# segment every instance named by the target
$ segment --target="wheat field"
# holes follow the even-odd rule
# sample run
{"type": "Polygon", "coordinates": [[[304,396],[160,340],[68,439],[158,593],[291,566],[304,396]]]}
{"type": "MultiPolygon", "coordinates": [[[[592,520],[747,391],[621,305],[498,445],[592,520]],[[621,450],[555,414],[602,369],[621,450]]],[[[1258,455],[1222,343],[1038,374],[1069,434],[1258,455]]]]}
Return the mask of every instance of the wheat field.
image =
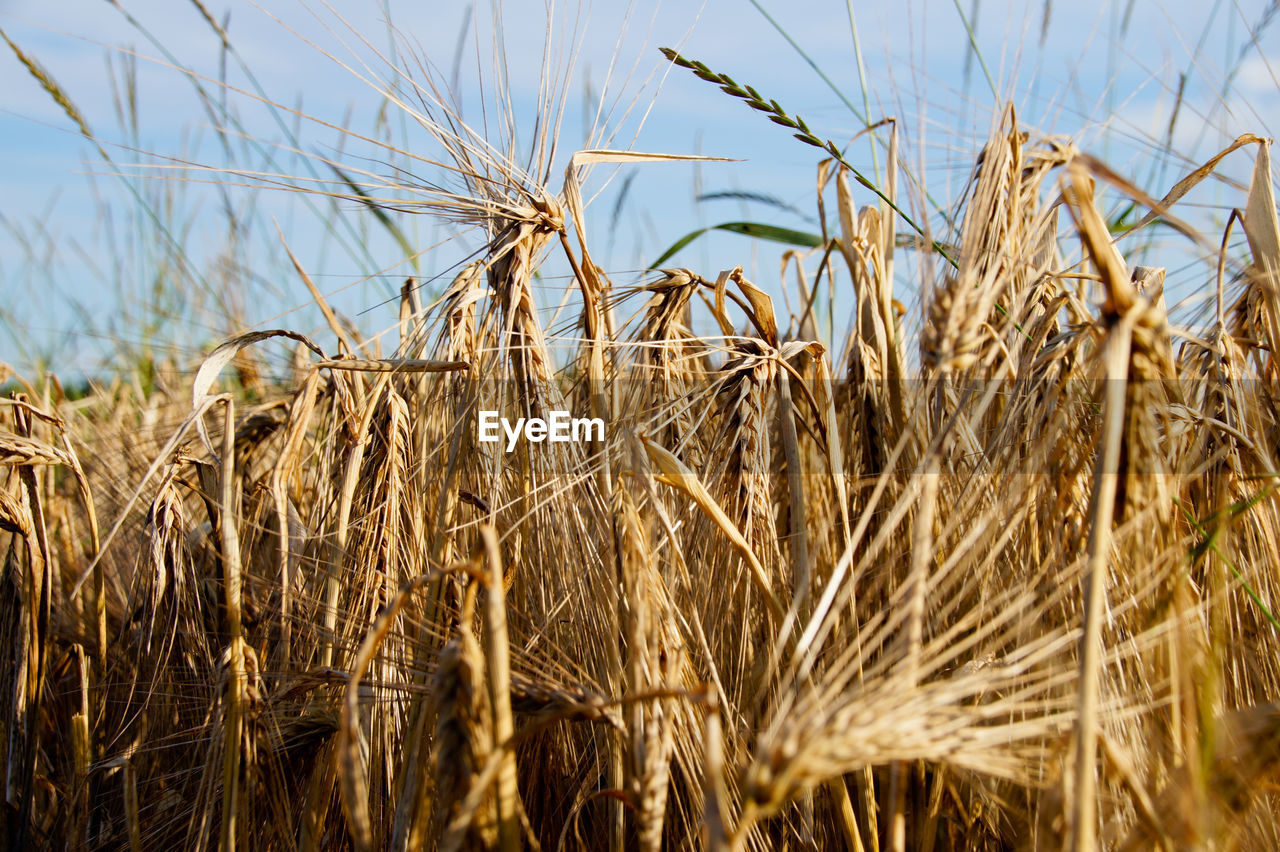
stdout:
{"type": "MultiPolygon", "coordinates": [[[[782,252],[780,278],[662,264],[622,280],[597,263],[585,213],[592,170],[693,159],[594,140],[570,156],[557,149],[553,120],[565,97],[546,85],[545,128],[523,151],[495,125],[468,124],[433,76],[408,64],[383,95],[437,146],[428,155],[387,148],[445,176],[429,183],[338,161],[323,180],[172,161],[179,179],[275,187],[370,211],[430,216],[483,234],[478,248],[436,288],[411,278],[387,308],[393,333],[372,339],[334,310],[293,251],[289,263],[325,319],[321,335],[284,328],[235,328],[187,363],[161,359],[67,391],[51,371],[6,376],[0,412],[0,599],[4,842],[7,849],[522,850],[1280,849],[1280,620],[1280,465],[1280,245],[1270,139],[1250,133],[1164,187],[1144,188],[1071,140],[1023,125],[1013,104],[1001,106],[940,229],[921,216],[926,192],[901,151],[909,131],[893,121],[872,128],[884,144],[874,172],[753,85],[668,48],[664,71],[706,80],[706,97],[743,100],[760,126],[781,125],[818,168],[816,244],[782,252]],[[1181,241],[1211,308],[1193,325],[1171,319],[1164,278],[1141,242],[1157,227],[1181,241]],[[602,442],[480,441],[479,412],[535,419],[556,410],[604,422],[602,442]],[[1228,162],[1252,166],[1214,231],[1183,215],[1180,202],[1228,162]],[[837,288],[853,310],[830,322],[837,288]],[[263,353],[288,351],[285,370],[263,353]]],[[[9,47],[86,137],[93,134],[52,74],[7,35],[9,47]]]]}

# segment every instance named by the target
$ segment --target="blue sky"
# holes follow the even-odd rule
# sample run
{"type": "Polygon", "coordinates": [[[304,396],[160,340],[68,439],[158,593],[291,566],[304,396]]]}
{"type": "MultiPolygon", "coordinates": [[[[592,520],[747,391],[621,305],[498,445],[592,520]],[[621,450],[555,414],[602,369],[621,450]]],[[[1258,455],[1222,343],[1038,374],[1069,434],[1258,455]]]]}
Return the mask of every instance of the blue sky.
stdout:
{"type": "MultiPolygon", "coordinates": [[[[595,172],[588,192],[599,190],[589,227],[594,254],[620,284],[634,283],[637,270],[692,228],[743,218],[814,230],[817,152],[683,70],[665,68],[656,47],[671,45],[779,101],[821,135],[843,143],[863,127],[854,111],[901,118],[907,159],[944,206],[958,193],[999,102],[1013,101],[1023,122],[1041,132],[1067,134],[1157,195],[1240,133],[1272,134],[1280,101],[1280,26],[1263,2],[1010,3],[993,0],[908,0],[891,4],[821,0],[709,0],[704,4],[556,4],[556,26],[581,23],[574,51],[559,45],[551,52],[562,66],[573,55],[561,142],[562,159],[583,143],[583,117],[615,64],[608,95],[635,104],[618,140],[639,150],[729,156],[742,162],[700,165],[663,164],[595,172]],[[764,193],[798,209],[797,214],[742,200],[697,200],[698,193],[764,193]],[[1181,75],[1187,76],[1169,157],[1159,155],[1181,75]],[[855,20],[867,87],[860,86],[851,17],[855,20]],[[835,86],[827,84],[786,38],[791,37],[835,86]]],[[[61,371],[87,370],[151,340],[184,361],[215,340],[245,325],[287,326],[324,337],[321,322],[280,251],[272,220],[335,305],[368,332],[390,327],[395,311],[383,303],[407,273],[402,252],[366,211],[347,203],[337,210],[284,193],[117,175],[6,49],[0,50],[0,189],[6,198],[0,230],[0,359],[25,370],[46,357],[61,371]],[[180,243],[191,264],[191,283],[176,295],[155,283],[172,279],[162,245],[180,243]],[[227,208],[246,226],[235,257],[249,268],[218,263],[227,242],[227,208]],[[149,224],[139,198],[150,200],[167,230],[149,224]],[[159,312],[179,319],[149,327],[144,319],[159,312]]],[[[220,140],[190,81],[162,59],[155,40],[195,73],[220,80],[221,42],[193,2],[121,2],[145,33],[106,0],[0,0],[0,28],[66,90],[118,166],[157,163],[153,154],[211,164],[224,162],[220,140]],[[137,134],[116,114],[111,78],[120,79],[130,50],[136,51],[137,134]]],[[[271,99],[359,133],[403,137],[416,153],[438,155],[375,91],[321,51],[352,64],[353,52],[384,74],[375,53],[419,54],[449,80],[456,55],[466,121],[493,116],[492,92],[482,112],[479,79],[491,80],[495,52],[490,4],[415,2],[343,4],[344,24],[321,4],[205,1],[205,8],[226,26],[235,51],[226,67],[229,86],[253,88],[237,64],[242,60],[271,99]]],[[[546,19],[543,4],[509,2],[503,12],[504,49],[519,126],[531,128],[546,19]]],[[[779,292],[778,246],[723,234],[695,242],[674,261],[708,275],[740,263],[770,291],[779,292]]],[[[252,168],[285,136],[270,113],[250,98],[230,91],[225,97],[256,146],[229,138],[241,167],[252,168]]],[[[361,144],[329,128],[301,121],[296,136],[304,150],[360,166],[361,144]]],[[[1225,218],[1214,205],[1244,203],[1238,189],[1214,183],[1186,199],[1209,221],[1225,218]]],[[[434,245],[447,231],[425,216],[400,218],[415,248],[434,245]]],[[[419,258],[423,277],[446,273],[464,250],[454,245],[419,258]]],[[[1194,298],[1205,282],[1176,273],[1181,260],[1168,263],[1180,297],[1194,298]]],[[[1225,164],[1226,175],[1246,180],[1251,156],[1243,150],[1225,164]]],[[[283,167],[302,175],[302,161],[277,151],[283,167]]],[[[911,281],[903,281],[899,298],[914,306],[911,281]]],[[[869,167],[865,144],[850,149],[869,167]]]]}

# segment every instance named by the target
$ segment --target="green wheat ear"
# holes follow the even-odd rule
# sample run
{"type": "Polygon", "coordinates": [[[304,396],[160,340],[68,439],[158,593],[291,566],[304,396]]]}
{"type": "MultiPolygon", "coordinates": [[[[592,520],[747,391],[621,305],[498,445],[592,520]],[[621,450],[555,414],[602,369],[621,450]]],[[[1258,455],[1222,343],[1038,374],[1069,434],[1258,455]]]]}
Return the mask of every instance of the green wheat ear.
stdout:
{"type": "Polygon", "coordinates": [[[957,262],[940,242],[929,237],[920,225],[857,168],[845,159],[841,150],[833,141],[820,137],[812,131],[800,116],[789,114],[776,100],[764,98],[753,86],[740,84],[728,75],[714,71],[700,61],[686,58],[672,48],[661,47],[660,51],[673,64],[692,71],[699,78],[716,85],[725,93],[743,101],[751,108],[766,114],[771,122],[792,130],[795,138],[804,143],[822,150],[848,169],[858,183],[872,192],[888,205],[907,225],[923,238],[928,239],[933,249],[953,267],[958,268],[957,262]]]}

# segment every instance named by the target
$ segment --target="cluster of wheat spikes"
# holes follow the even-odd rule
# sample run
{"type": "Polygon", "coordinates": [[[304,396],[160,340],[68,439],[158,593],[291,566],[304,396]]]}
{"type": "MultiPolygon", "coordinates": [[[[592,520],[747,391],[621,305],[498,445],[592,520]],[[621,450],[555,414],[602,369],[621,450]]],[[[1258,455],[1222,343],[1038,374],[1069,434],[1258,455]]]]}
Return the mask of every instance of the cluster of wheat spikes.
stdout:
{"type": "Polygon", "coordinates": [[[616,287],[590,256],[580,187],[590,164],[659,158],[598,148],[574,156],[559,191],[549,185],[561,96],[548,90],[530,167],[467,126],[429,83],[406,91],[360,71],[440,143],[456,189],[361,174],[330,189],[359,203],[430,212],[481,228],[487,243],[431,306],[405,287],[398,349],[387,358],[362,346],[326,306],[338,352],[288,331],[247,332],[220,345],[193,374],[147,390],[121,382],[72,404],[50,380],[11,395],[0,408],[0,488],[3,834],[9,848],[248,849],[741,849],[1276,848],[1278,802],[1265,786],[1280,762],[1280,624],[1280,512],[1273,492],[1280,411],[1280,248],[1268,140],[1245,136],[1231,147],[1256,156],[1253,181],[1220,241],[1182,226],[1173,207],[1221,156],[1156,201],[1062,139],[1035,138],[1007,111],[978,158],[951,233],[918,241],[925,321],[918,341],[907,341],[893,287],[900,214],[894,125],[888,172],[861,208],[841,152],[751,88],[674,57],[826,151],[818,193],[833,182],[838,223],[811,278],[797,264],[803,311],[788,317],[742,271],[660,270],[633,288],[616,287]],[[1160,268],[1131,267],[1094,200],[1101,185],[1128,196],[1208,250],[1204,284],[1218,289],[1218,312],[1202,333],[1170,333],[1160,268]],[[477,411],[517,418],[562,408],[607,422],[604,443],[479,443],[477,411]],[[215,389],[221,372],[255,343],[284,336],[299,343],[293,380],[261,396],[215,389]],[[857,296],[848,340],[821,340],[813,306],[825,275],[857,296]],[[543,325],[534,274],[552,251],[574,270],[555,328],[543,325]],[[1248,258],[1226,249],[1236,224],[1248,238],[1248,258]]]}

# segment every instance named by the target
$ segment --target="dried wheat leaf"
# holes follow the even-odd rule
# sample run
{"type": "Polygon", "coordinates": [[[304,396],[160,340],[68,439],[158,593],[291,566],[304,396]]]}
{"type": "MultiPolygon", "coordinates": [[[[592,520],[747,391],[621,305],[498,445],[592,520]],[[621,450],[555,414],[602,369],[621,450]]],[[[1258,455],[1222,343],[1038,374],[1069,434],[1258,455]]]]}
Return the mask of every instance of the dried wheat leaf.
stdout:
{"type": "Polygon", "coordinates": [[[1161,199],[1151,206],[1151,210],[1128,231],[1136,231],[1158,218],[1167,215],[1169,209],[1199,183],[1212,173],[1222,159],[1244,145],[1265,142],[1259,137],[1252,134],[1244,134],[1181,180],[1161,199]]]}
{"type": "Polygon", "coordinates": [[[649,458],[658,469],[660,474],[655,478],[687,495],[723,532],[748,565],[757,589],[764,599],[776,623],[781,624],[786,612],[775,594],[766,572],[752,548],[737,527],[707,490],[699,477],[670,452],[642,436],[641,440],[649,458]]]}
{"type": "Polygon", "coordinates": [[[222,342],[205,358],[197,372],[192,384],[193,408],[199,408],[204,401],[211,396],[210,389],[221,372],[243,348],[261,341],[277,337],[284,337],[300,342],[314,352],[322,359],[328,360],[322,349],[305,336],[299,333],[283,329],[246,332],[232,337],[222,342]]]}
{"type": "Polygon", "coordinates": [[[383,373],[432,373],[462,371],[470,369],[471,365],[463,361],[444,361],[403,358],[372,359],[326,359],[316,363],[315,367],[358,372],[383,373]]]}
{"type": "Polygon", "coordinates": [[[1273,353],[1280,351],[1277,347],[1280,343],[1280,224],[1278,224],[1270,161],[1271,140],[1265,140],[1259,146],[1243,221],[1243,225],[1253,257],[1253,266],[1270,318],[1267,328],[1273,353]]]}

